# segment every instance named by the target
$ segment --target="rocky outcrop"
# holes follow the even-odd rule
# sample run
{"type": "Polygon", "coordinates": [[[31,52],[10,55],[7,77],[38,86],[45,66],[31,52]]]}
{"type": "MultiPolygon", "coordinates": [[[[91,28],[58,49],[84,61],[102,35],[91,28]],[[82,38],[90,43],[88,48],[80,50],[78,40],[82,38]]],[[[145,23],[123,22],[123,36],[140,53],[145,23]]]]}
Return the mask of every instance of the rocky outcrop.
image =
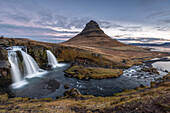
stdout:
{"type": "Polygon", "coordinates": [[[1,55],[0,60],[0,94],[7,92],[6,91],[6,86],[7,88],[10,83],[11,85],[12,80],[11,79],[10,68],[10,64],[8,60],[8,55],[7,51],[3,49],[0,47],[0,57],[1,55]]]}
{"type": "Polygon", "coordinates": [[[33,57],[40,67],[41,68],[45,69],[46,68],[48,63],[46,51],[48,49],[42,46],[28,46],[27,48],[28,52],[27,50],[28,54],[29,54],[33,57]]]}
{"type": "Polygon", "coordinates": [[[71,98],[74,98],[81,95],[81,93],[79,92],[80,91],[75,88],[70,89],[72,90],[65,91],[64,96],[71,98]]]}

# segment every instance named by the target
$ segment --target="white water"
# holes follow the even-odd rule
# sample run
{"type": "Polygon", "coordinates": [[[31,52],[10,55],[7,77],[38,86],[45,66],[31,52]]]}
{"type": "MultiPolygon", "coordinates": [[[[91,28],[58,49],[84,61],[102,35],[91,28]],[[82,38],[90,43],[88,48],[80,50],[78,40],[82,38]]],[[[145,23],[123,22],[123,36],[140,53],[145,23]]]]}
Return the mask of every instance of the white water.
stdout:
{"type": "Polygon", "coordinates": [[[16,52],[10,52],[8,56],[9,61],[11,65],[11,71],[13,76],[12,77],[13,83],[16,83],[21,81],[22,80],[21,73],[19,69],[18,62],[19,60],[17,55],[16,52]]]}
{"type": "Polygon", "coordinates": [[[37,73],[37,71],[38,73],[40,68],[39,67],[33,58],[29,55],[23,51],[21,49],[21,53],[23,57],[24,69],[24,75],[27,76],[32,76],[32,75],[37,73]]]}
{"type": "MultiPolygon", "coordinates": [[[[40,69],[36,62],[31,56],[26,53],[27,52],[22,51],[22,47],[21,47],[14,46],[9,48],[10,50],[8,52],[8,58],[11,65],[12,78],[13,82],[12,87],[15,88],[19,88],[27,84],[28,84],[28,82],[26,78],[39,77],[40,77],[46,73],[46,71],[40,69]],[[25,69],[23,71],[24,75],[21,74],[21,69],[20,71],[19,66],[18,64],[22,62],[19,62],[19,58],[16,51],[19,51],[21,54],[23,58],[23,67],[21,68],[25,69]],[[41,72],[38,71],[41,70],[41,72]]],[[[25,47],[24,49],[26,50],[25,47]]]]}
{"type": "Polygon", "coordinates": [[[46,50],[47,55],[48,59],[48,65],[52,65],[52,68],[61,67],[65,65],[66,64],[59,64],[56,58],[53,53],[49,50],[46,50]]]}

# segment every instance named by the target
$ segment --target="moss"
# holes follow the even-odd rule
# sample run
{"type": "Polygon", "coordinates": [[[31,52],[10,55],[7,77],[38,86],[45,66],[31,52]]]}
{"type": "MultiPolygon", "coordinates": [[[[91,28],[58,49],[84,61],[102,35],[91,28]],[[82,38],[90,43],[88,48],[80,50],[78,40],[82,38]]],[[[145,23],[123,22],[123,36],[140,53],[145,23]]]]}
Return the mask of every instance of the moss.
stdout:
{"type": "Polygon", "coordinates": [[[53,99],[51,98],[43,98],[41,99],[40,100],[40,101],[47,102],[53,101],[53,99]]]}
{"type": "Polygon", "coordinates": [[[112,78],[118,77],[119,76],[123,74],[123,71],[120,69],[108,69],[104,68],[90,67],[86,67],[75,65],[65,71],[67,76],[72,75],[70,76],[75,77],[79,79],[91,79],[89,78],[97,79],[112,78]]]}
{"type": "Polygon", "coordinates": [[[17,97],[13,98],[9,98],[9,102],[13,103],[18,102],[26,102],[30,99],[29,98],[17,97]]]}

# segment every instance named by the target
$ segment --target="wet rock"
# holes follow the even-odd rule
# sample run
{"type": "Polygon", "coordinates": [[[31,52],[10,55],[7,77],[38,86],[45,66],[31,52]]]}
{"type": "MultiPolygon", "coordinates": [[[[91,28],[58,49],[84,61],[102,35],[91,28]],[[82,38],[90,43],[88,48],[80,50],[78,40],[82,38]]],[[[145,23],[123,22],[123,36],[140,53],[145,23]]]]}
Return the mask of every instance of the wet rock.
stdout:
{"type": "Polygon", "coordinates": [[[142,71],[149,72],[149,74],[155,74],[153,73],[160,75],[156,68],[152,68],[151,66],[151,68],[145,67],[143,67],[142,71]]]}
{"type": "Polygon", "coordinates": [[[53,79],[49,79],[51,80],[45,81],[45,84],[49,85],[47,87],[48,90],[55,91],[57,89],[59,89],[60,85],[60,84],[57,80],[53,79]]]}
{"type": "Polygon", "coordinates": [[[168,73],[168,70],[165,70],[166,73],[168,73]]]}
{"type": "Polygon", "coordinates": [[[73,75],[65,73],[64,75],[67,77],[71,78],[72,76],[73,78],[73,75]]]}
{"type": "Polygon", "coordinates": [[[49,69],[53,68],[52,67],[52,64],[48,64],[47,67],[49,69]]]}
{"type": "Polygon", "coordinates": [[[65,89],[69,89],[70,88],[66,83],[64,86],[65,89]]]}
{"type": "Polygon", "coordinates": [[[56,99],[60,99],[62,97],[60,96],[56,96],[56,99]]]}
{"type": "Polygon", "coordinates": [[[73,98],[81,95],[81,93],[79,92],[80,91],[75,88],[72,88],[72,89],[64,92],[64,96],[73,98]]]}

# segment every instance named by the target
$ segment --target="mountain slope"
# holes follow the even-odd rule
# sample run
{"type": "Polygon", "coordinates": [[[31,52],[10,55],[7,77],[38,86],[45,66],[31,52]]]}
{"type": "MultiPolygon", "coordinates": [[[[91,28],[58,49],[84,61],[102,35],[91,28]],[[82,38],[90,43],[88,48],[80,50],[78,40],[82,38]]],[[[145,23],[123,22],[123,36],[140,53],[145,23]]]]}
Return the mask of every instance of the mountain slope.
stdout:
{"type": "Polygon", "coordinates": [[[60,43],[60,45],[65,46],[73,47],[85,50],[86,51],[88,51],[92,53],[100,54],[105,58],[110,60],[114,62],[121,62],[125,59],[129,60],[134,58],[138,58],[149,57],[153,56],[158,53],[155,53],[151,52],[146,50],[146,49],[130,45],[125,44],[113,39],[104,33],[104,31],[100,29],[99,25],[94,21],[92,20],[88,23],[87,23],[85,28],[79,34],[67,41],[66,42],[60,43]]]}
{"type": "Polygon", "coordinates": [[[101,30],[99,26],[96,21],[91,20],[90,22],[86,24],[86,26],[79,34],[67,41],[62,44],[77,45],[81,45],[96,46],[114,47],[117,46],[129,46],[127,45],[122,43],[117,41],[117,40],[111,38],[107,35],[105,34],[103,30],[101,30]]]}

